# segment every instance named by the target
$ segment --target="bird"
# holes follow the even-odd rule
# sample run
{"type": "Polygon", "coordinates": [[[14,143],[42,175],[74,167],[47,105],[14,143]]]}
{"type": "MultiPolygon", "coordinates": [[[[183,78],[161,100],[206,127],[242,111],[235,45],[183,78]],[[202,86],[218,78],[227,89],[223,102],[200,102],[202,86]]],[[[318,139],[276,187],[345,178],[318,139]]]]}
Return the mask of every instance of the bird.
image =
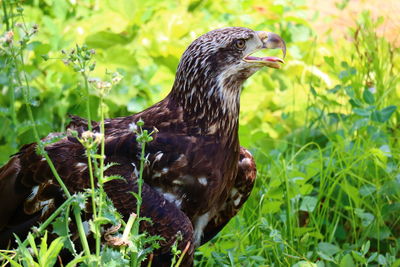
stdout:
{"type": "MultiPolygon", "coordinates": [[[[140,146],[132,129],[139,121],[143,121],[143,129],[150,131],[156,128],[151,140],[145,147],[146,162],[143,174],[141,216],[150,218],[153,223],[142,223],[139,230],[162,237],[160,248],[153,252],[153,266],[169,266],[171,259],[171,247],[177,239],[177,232],[182,236],[177,245],[178,249],[186,250],[181,266],[193,266],[195,249],[212,239],[237,213],[248,198],[255,182],[256,174],[255,160],[249,150],[240,146],[238,133],[240,104],[240,97],[244,82],[252,75],[264,67],[279,69],[284,62],[282,58],[269,56],[259,57],[253,55],[256,51],[268,49],[281,49],[285,58],[286,44],[280,36],[271,32],[254,30],[242,27],[227,27],[210,31],[200,36],[189,45],[181,57],[170,93],[161,101],[138,113],[123,117],[104,119],[105,163],[115,163],[105,171],[105,175],[119,175],[121,179],[112,180],[104,184],[104,189],[108,197],[125,220],[136,210],[137,201],[132,193],[138,190],[138,178],[137,169],[140,163],[140,146]]],[[[50,169],[45,157],[37,152],[37,144],[33,143],[23,146],[0,170],[0,249],[12,243],[13,235],[24,236],[32,227],[44,221],[66,198],[50,169]]],[[[59,140],[46,145],[45,150],[70,193],[81,192],[90,187],[87,159],[84,148],[73,131],[81,136],[90,129],[93,134],[100,133],[100,123],[84,119],[73,115],[64,135],[52,133],[41,140],[45,142],[59,135],[59,140]]]]}

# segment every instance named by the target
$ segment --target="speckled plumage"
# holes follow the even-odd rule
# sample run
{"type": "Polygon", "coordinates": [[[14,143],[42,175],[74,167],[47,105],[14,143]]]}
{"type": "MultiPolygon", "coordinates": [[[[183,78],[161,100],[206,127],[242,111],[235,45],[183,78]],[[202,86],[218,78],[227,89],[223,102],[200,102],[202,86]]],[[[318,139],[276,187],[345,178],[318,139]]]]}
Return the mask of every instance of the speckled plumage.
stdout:
{"type": "MultiPolygon", "coordinates": [[[[201,36],[190,45],[182,56],[171,92],[165,99],[141,112],[127,117],[105,120],[105,145],[106,161],[119,163],[106,171],[107,175],[120,175],[126,180],[114,180],[105,184],[105,191],[119,212],[126,218],[136,209],[136,200],[130,192],[135,191],[140,148],[129,125],[141,119],[145,122],[144,128],[151,130],[154,126],[159,130],[145,149],[148,160],[144,174],[142,215],[152,219],[153,224],[143,223],[141,229],[164,237],[159,250],[154,253],[154,266],[170,265],[170,246],[174,243],[178,230],[184,237],[178,246],[181,250],[189,243],[189,248],[182,266],[190,266],[193,261],[194,249],[214,237],[238,211],[250,194],[256,174],[255,164],[250,152],[239,146],[238,133],[239,98],[243,82],[259,69],[264,66],[277,68],[277,63],[268,60],[252,62],[243,60],[248,54],[262,48],[284,48],[284,42],[276,35],[257,32],[246,28],[232,27],[212,31],[201,36]]],[[[31,226],[45,219],[63,200],[59,188],[42,156],[36,154],[34,143],[25,146],[0,169],[0,247],[4,247],[12,237],[12,231],[23,236],[31,226]]],[[[89,187],[87,162],[82,145],[72,136],[68,135],[55,143],[48,145],[46,149],[56,168],[69,190],[73,193],[89,187]]],[[[68,128],[81,133],[87,129],[87,121],[73,116],[68,128]]],[[[94,122],[92,131],[99,132],[99,124],[94,122]]]]}

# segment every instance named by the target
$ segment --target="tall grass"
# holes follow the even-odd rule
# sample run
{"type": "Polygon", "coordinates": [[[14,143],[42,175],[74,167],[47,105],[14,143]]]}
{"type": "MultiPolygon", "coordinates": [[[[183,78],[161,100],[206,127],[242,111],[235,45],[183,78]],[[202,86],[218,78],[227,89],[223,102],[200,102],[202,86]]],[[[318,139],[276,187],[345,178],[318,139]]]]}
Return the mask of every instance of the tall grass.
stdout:
{"type": "Polygon", "coordinates": [[[343,53],[353,55],[345,61],[337,63],[337,57],[326,57],[325,62],[339,79],[339,83],[334,87],[324,91],[322,85],[312,79],[308,83],[310,90],[307,104],[308,116],[301,126],[293,130],[282,143],[269,152],[262,149],[253,148],[258,165],[257,183],[249,200],[241,211],[216,239],[200,249],[197,255],[198,266],[256,266],[260,265],[281,266],[400,266],[400,242],[399,235],[400,215],[399,144],[398,140],[399,116],[393,98],[395,90],[399,88],[399,76],[393,74],[399,72],[398,57],[393,56],[394,50],[385,39],[376,35],[377,22],[371,20],[366,12],[360,19],[357,27],[352,30],[354,40],[345,51],[337,51],[338,55],[343,53]]]}

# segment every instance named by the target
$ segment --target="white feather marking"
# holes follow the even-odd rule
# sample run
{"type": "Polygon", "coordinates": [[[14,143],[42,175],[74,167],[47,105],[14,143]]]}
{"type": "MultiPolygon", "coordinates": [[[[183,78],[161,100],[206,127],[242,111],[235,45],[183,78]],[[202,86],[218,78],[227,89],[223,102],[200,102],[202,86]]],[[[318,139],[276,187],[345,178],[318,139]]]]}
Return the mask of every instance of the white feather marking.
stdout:
{"type": "Polygon", "coordinates": [[[42,210],[41,214],[44,215],[50,208],[50,207],[54,205],[54,199],[48,199],[50,200],[42,201],[40,202],[40,206],[42,209],[42,210]]]}
{"type": "Polygon", "coordinates": [[[198,182],[202,185],[206,186],[208,183],[208,181],[206,177],[200,177],[199,179],[198,177],[198,182]]]}
{"type": "Polygon", "coordinates": [[[136,177],[139,177],[139,173],[140,174],[135,164],[136,163],[131,163],[134,168],[134,171],[133,171],[136,177]]]}
{"type": "Polygon", "coordinates": [[[35,186],[32,188],[32,192],[31,193],[27,199],[27,201],[32,201],[36,196],[38,192],[39,188],[39,186],[35,186]]]}
{"type": "Polygon", "coordinates": [[[42,201],[40,202],[40,206],[42,206],[42,207],[47,205],[53,200],[51,199],[47,199],[49,200],[42,201]]]}
{"type": "Polygon", "coordinates": [[[161,174],[166,174],[169,170],[169,168],[166,168],[166,167],[162,169],[161,174]]]}
{"type": "Polygon", "coordinates": [[[238,113],[238,110],[240,95],[241,90],[236,90],[233,88],[225,88],[224,84],[226,79],[229,79],[241,71],[242,66],[240,64],[229,68],[222,72],[218,77],[218,94],[220,98],[223,105],[222,108],[223,112],[226,113],[229,111],[234,114],[238,113]]]}
{"type": "Polygon", "coordinates": [[[217,130],[217,126],[215,123],[213,124],[212,125],[208,127],[208,133],[211,134],[215,134],[217,130]]]}
{"type": "Polygon", "coordinates": [[[236,188],[232,188],[231,193],[230,191],[230,196],[233,197],[238,193],[238,190],[236,188]]]}
{"type": "Polygon", "coordinates": [[[182,199],[180,199],[175,195],[171,193],[163,193],[164,198],[171,203],[176,205],[179,209],[180,208],[182,203],[182,199]]]}
{"type": "Polygon", "coordinates": [[[154,180],[154,178],[158,178],[161,177],[162,173],[161,175],[161,172],[156,172],[158,173],[154,173],[152,177],[154,180]]]}
{"type": "Polygon", "coordinates": [[[208,94],[208,98],[209,98],[214,94],[215,88],[213,87],[211,87],[210,91],[209,89],[207,96],[208,94]]]}
{"type": "Polygon", "coordinates": [[[185,154],[180,154],[179,158],[175,161],[179,161],[182,160],[185,156],[185,154]]]}
{"type": "Polygon", "coordinates": [[[161,159],[163,155],[163,153],[159,152],[157,152],[156,156],[154,161],[158,161],[161,160],[161,159]]]}
{"type": "Polygon", "coordinates": [[[184,184],[182,180],[176,179],[175,181],[174,179],[172,183],[178,185],[183,185],[184,184]]]}
{"type": "Polygon", "coordinates": [[[198,247],[200,245],[201,239],[203,235],[203,231],[206,225],[208,224],[209,220],[209,212],[206,213],[198,217],[195,221],[194,228],[195,228],[194,235],[194,241],[195,247],[198,247]]]}
{"type": "Polygon", "coordinates": [[[79,167],[79,171],[82,172],[87,169],[87,164],[80,162],[79,162],[75,165],[78,169],[79,167]]]}
{"type": "Polygon", "coordinates": [[[162,188],[158,187],[154,187],[154,189],[162,195],[163,195],[166,200],[171,203],[176,205],[179,209],[180,208],[182,203],[182,199],[179,198],[175,195],[171,193],[167,192],[165,192],[162,188]]]}
{"type": "Polygon", "coordinates": [[[237,206],[238,206],[241,200],[242,196],[243,195],[239,194],[239,197],[234,200],[234,205],[237,206]]]}
{"type": "Polygon", "coordinates": [[[247,166],[251,165],[251,160],[248,158],[243,158],[240,162],[241,166],[242,164],[247,166]]]}

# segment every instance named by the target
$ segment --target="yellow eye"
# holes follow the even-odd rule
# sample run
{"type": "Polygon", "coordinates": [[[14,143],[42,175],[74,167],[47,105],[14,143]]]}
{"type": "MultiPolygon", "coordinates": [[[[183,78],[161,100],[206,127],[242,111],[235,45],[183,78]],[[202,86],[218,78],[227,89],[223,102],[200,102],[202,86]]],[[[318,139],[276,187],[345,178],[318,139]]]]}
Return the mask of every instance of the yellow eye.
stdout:
{"type": "Polygon", "coordinates": [[[242,49],[245,47],[245,40],[241,39],[237,40],[236,40],[235,44],[237,48],[242,49]]]}

